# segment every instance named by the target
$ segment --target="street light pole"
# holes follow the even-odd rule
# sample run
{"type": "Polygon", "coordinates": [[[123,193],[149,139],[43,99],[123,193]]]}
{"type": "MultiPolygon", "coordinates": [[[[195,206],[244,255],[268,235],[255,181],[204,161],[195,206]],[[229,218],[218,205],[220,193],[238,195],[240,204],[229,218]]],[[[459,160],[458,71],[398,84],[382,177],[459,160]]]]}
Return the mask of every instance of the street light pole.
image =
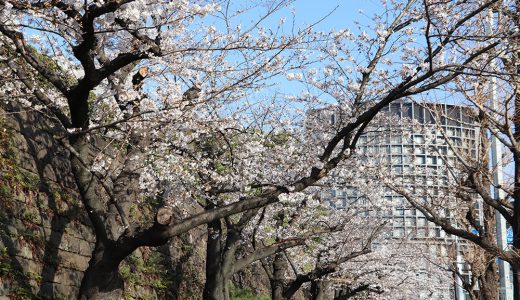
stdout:
{"type": "MultiPolygon", "coordinates": [[[[500,187],[503,181],[503,174],[501,158],[502,158],[502,152],[501,145],[497,137],[491,134],[491,167],[493,171],[493,189],[495,201],[496,200],[504,198],[504,192],[500,187]]],[[[511,272],[511,268],[508,262],[499,259],[498,262],[499,267],[500,289],[500,300],[513,300],[513,294],[511,272]]],[[[497,210],[496,215],[496,233],[497,243],[500,248],[505,250],[508,246],[507,241],[507,224],[505,218],[497,210]]],[[[497,85],[495,76],[491,76],[490,86],[491,90],[491,101],[490,105],[493,112],[497,109],[497,85]]],[[[493,9],[489,9],[489,33],[493,35],[494,23],[494,14],[493,9]]],[[[491,62],[493,71],[496,66],[495,58],[491,62]]]]}

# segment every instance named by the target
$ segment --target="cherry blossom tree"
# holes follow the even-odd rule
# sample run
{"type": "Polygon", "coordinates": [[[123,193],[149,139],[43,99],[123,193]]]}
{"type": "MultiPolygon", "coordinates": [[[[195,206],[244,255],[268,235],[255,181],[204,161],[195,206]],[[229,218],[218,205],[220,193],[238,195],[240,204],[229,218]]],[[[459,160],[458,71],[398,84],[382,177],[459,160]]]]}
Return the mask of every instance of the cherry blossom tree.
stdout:
{"type": "Polygon", "coordinates": [[[342,271],[335,276],[333,281],[340,293],[337,299],[451,299],[450,292],[453,280],[452,273],[440,267],[444,264],[443,258],[431,253],[427,245],[408,239],[400,239],[389,242],[382,243],[371,253],[353,260],[344,265],[342,271]]]}
{"type": "Polygon", "coordinates": [[[285,7],[285,1],[268,1],[249,6],[228,1],[164,1],[120,0],[98,1],[0,1],[1,68],[7,79],[0,90],[7,98],[6,110],[36,110],[54,123],[53,136],[70,154],[70,166],[84,207],[96,237],[96,243],[80,289],[80,298],[119,298],[124,285],[118,269],[122,260],[140,247],[164,245],[171,238],[201,225],[278,202],[281,196],[301,192],[316,184],[339,165],[351,159],[360,135],[380,110],[393,101],[441,87],[464,73],[471,62],[495,48],[500,42],[481,34],[481,15],[496,1],[424,2],[411,0],[382,2],[382,12],[371,19],[369,28],[333,30],[329,33],[313,32],[313,25],[292,28],[281,22],[273,28],[263,27],[264,19],[285,7]],[[339,117],[331,127],[314,122],[303,111],[327,106],[332,103],[338,104],[339,117]],[[143,205],[150,202],[160,202],[155,219],[144,225],[134,220],[128,212],[132,204],[143,205]],[[282,80],[281,75],[290,80],[301,81],[304,92],[297,95],[281,95],[269,87],[282,80]],[[172,209],[195,201],[208,206],[203,212],[173,216],[172,209]],[[212,142],[224,146],[214,154],[212,142]]]}
{"type": "MultiPolygon", "coordinates": [[[[229,281],[235,273],[258,261],[263,261],[278,254],[287,255],[286,249],[301,247],[318,249],[318,245],[333,250],[339,249],[338,243],[346,243],[344,236],[350,236],[349,243],[369,237],[358,249],[353,249],[351,255],[340,259],[334,265],[330,262],[307,274],[301,274],[290,286],[284,278],[276,278],[270,276],[272,286],[276,286],[280,280],[287,290],[283,292],[279,289],[273,289],[273,298],[282,298],[289,299],[307,282],[316,281],[328,274],[335,272],[344,261],[368,253],[370,249],[370,241],[378,237],[379,227],[373,229],[367,218],[359,217],[360,212],[353,208],[337,211],[320,197],[320,189],[332,185],[341,186],[347,183],[365,187],[365,195],[370,195],[375,199],[381,198],[381,189],[373,185],[375,181],[363,175],[370,165],[356,158],[339,164],[334,172],[338,175],[320,180],[319,189],[315,188],[301,192],[281,196],[280,201],[267,207],[251,210],[236,218],[231,216],[208,223],[207,229],[208,239],[206,251],[206,281],[204,299],[226,299],[230,296],[227,287],[229,281]]],[[[224,149],[218,149],[228,144],[209,139],[212,143],[204,147],[206,153],[214,155],[213,160],[219,167],[211,166],[213,170],[218,169],[220,175],[224,175],[232,170],[223,167],[222,156],[217,160],[215,156],[225,154],[224,149]]],[[[207,211],[225,203],[225,199],[219,199],[218,195],[205,194],[206,199],[213,198],[209,201],[202,201],[198,203],[207,211]]],[[[290,144],[291,135],[287,132],[282,135],[275,135],[269,141],[271,147],[290,144]]],[[[260,193],[262,187],[257,186],[249,193],[260,193]]],[[[317,138],[309,136],[306,141],[317,138]]],[[[208,175],[200,180],[208,180],[208,175]]],[[[379,166],[370,166],[375,170],[379,166]]],[[[378,202],[373,200],[374,205],[378,202]]]]}
{"type": "Polygon", "coordinates": [[[275,265],[289,255],[287,249],[308,249],[299,251],[290,256],[301,257],[312,249],[318,250],[324,253],[327,247],[329,251],[338,250],[338,244],[347,242],[345,236],[350,237],[349,242],[359,242],[359,249],[352,250],[349,256],[341,259],[343,261],[368,253],[370,249],[370,242],[361,240],[369,236],[368,240],[374,239],[379,231],[370,232],[370,227],[355,228],[363,222],[356,222],[361,218],[353,218],[351,214],[337,213],[338,217],[343,215],[344,219],[331,217],[334,213],[330,207],[317,204],[318,200],[307,197],[294,195],[301,201],[290,200],[292,204],[281,202],[273,206],[265,207],[254,217],[247,213],[242,214],[238,222],[233,222],[228,218],[218,227],[208,226],[212,231],[208,237],[205,299],[225,299],[229,298],[227,287],[229,281],[235,273],[242,270],[257,261],[261,261],[266,270],[271,283],[273,299],[290,299],[307,282],[315,281],[327,274],[333,273],[339,266],[339,261],[335,266],[330,262],[313,271],[306,274],[300,274],[292,283],[288,282],[284,276],[285,269],[275,265]],[[363,236],[355,240],[351,232],[363,232],[363,236]],[[275,270],[279,269],[283,273],[271,271],[270,263],[275,270]],[[330,246],[334,243],[336,247],[330,246]]]}
{"type": "MultiPolygon", "coordinates": [[[[298,240],[302,242],[293,247],[288,247],[269,257],[262,257],[261,264],[269,278],[271,289],[271,295],[273,299],[290,299],[306,285],[311,284],[310,294],[313,299],[319,299],[322,292],[320,288],[321,281],[327,279],[330,274],[337,273],[345,262],[366,254],[372,252],[372,244],[381,234],[386,222],[365,216],[364,212],[369,210],[367,206],[363,212],[359,207],[353,206],[347,209],[339,210],[332,208],[328,202],[318,194],[312,195],[301,194],[294,194],[289,197],[282,197],[280,202],[263,209],[259,216],[245,232],[246,236],[251,236],[247,239],[252,241],[252,248],[255,252],[272,243],[276,244],[288,240],[298,240]]],[[[356,172],[352,172],[351,184],[363,176],[355,176],[356,172]]]]}

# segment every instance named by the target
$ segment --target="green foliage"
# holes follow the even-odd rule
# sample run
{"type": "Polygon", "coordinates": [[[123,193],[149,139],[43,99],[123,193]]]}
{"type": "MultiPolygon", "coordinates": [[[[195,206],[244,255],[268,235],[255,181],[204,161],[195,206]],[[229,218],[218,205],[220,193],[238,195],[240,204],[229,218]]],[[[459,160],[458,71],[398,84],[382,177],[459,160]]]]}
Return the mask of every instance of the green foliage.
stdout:
{"type": "Polygon", "coordinates": [[[24,240],[29,242],[35,246],[40,248],[45,246],[45,238],[41,235],[39,231],[35,231],[30,229],[25,229],[27,230],[21,231],[19,232],[19,236],[24,238],[24,240]]]}
{"type": "Polygon", "coordinates": [[[4,184],[0,184],[0,197],[1,199],[5,199],[12,198],[12,191],[10,187],[10,186],[4,184]]]}
{"type": "Polygon", "coordinates": [[[9,255],[6,247],[2,246],[0,246],[0,277],[8,276],[9,274],[13,273],[12,267],[11,266],[9,262],[9,255]]]}
{"type": "Polygon", "coordinates": [[[266,139],[264,142],[264,146],[268,148],[275,148],[276,146],[280,146],[285,144],[288,143],[289,139],[291,138],[291,134],[287,132],[280,132],[270,135],[270,139],[266,139]]]}
{"type": "Polygon", "coordinates": [[[7,248],[3,246],[0,246],[0,278],[8,281],[11,285],[10,290],[9,299],[39,299],[33,292],[30,287],[26,286],[21,283],[28,279],[33,279],[37,281],[37,282],[41,282],[41,277],[37,274],[30,272],[28,274],[24,274],[24,272],[18,268],[14,267],[11,263],[11,260],[7,248]]]}
{"type": "MultiPolygon", "coordinates": [[[[41,53],[34,47],[29,45],[28,47],[34,56],[50,70],[56,73],[65,75],[61,77],[70,87],[76,83],[76,80],[72,74],[68,75],[69,74],[63,74],[64,73],[63,69],[61,68],[59,64],[52,59],[47,55],[41,53]]],[[[53,86],[43,78],[43,76],[37,76],[40,80],[42,85],[49,88],[53,86]]]]}
{"type": "Polygon", "coordinates": [[[206,199],[199,195],[195,195],[194,198],[196,199],[197,203],[198,203],[202,206],[206,206],[208,203],[206,199]]]}
{"type": "Polygon", "coordinates": [[[218,174],[223,175],[230,172],[231,171],[231,167],[223,164],[221,163],[217,163],[215,166],[215,170],[218,174]]]}
{"type": "Polygon", "coordinates": [[[309,262],[308,262],[304,264],[303,267],[303,271],[306,272],[311,272],[314,268],[315,267],[314,264],[313,264],[309,262]]]}
{"type": "MultiPolygon", "coordinates": [[[[138,257],[137,255],[130,255],[120,267],[120,273],[127,286],[136,287],[138,291],[138,286],[147,286],[153,288],[156,292],[161,293],[161,291],[166,291],[171,288],[172,283],[163,264],[163,258],[159,252],[155,251],[152,251],[142,257],[138,257]]],[[[131,291],[125,290],[125,299],[134,299],[134,295],[131,291]]],[[[143,295],[139,295],[139,299],[144,299],[143,295]]]]}
{"type": "Polygon", "coordinates": [[[34,294],[30,289],[23,287],[19,286],[15,286],[12,291],[12,297],[14,294],[14,299],[38,299],[37,295],[34,294]]]}
{"type": "Polygon", "coordinates": [[[40,180],[38,176],[22,169],[18,166],[19,156],[17,151],[17,147],[13,141],[12,131],[6,129],[5,123],[0,118],[0,193],[0,197],[7,198],[12,197],[14,186],[27,190],[35,191],[39,189],[40,180]]]}
{"type": "Polygon", "coordinates": [[[120,266],[120,273],[124,281],[131,284],[139,281],[139,276],[137,273],[133,272],[129,265],[125,265],[127,264],[120,266]]]}
{"type": "MultiPolygon", "coordinates": [[[[97,97],[94,91],[90,91],[88,95],[88,97],[87,101],[89,101],[89,103],[93,103],[96,99],[97,97]]],[[[107,105],[106,105],[103,107],[101,108],[109,109],[111,108],[107,105]]]]}
{"type": "MultiPolygon", "coordinates": [[[[24,227],[16,226],[16,233],[9,232],[6,226],[0,226],[0,236],[4,239],[15,240],[26,250],[31,251],[34,258],[43,257],[42,253],[48,245],[40,225],[35,223],[38,219],[38,212],[34,206],[22,207],[26,205],[33,205],[26,201],[34,200],[34,195],[39,192],[42,183],[38,175],[24,169],[20,166],[21,159],[19,147],[17,140],[18,136],[14,135],[14,131],[9,129],[4,119],[0,118],[0,224],[14,224],[12,219],[18,219],[24,227]],[[24,201],[25,203],[20,202],[16,200],[24,201]]],[[[0,277],[8,286],[9,299],[40,299],[31,286],[35,281],[38,286],[43,279],[41,274],[26,270],[24,266],[18,265],[12,256],[22,249],[16,246],[9,250],[5,247],[0,245],[0,277]]],[[[75,198],[65,192],[52,190],[53,196],[56,196],[56,202],[75,198]]],[[[59,259],[54,257],[55,261],[45,260],[45,264],[59,265],[59,259]]],[[[36,204],[43,206],[40,197],[36,197],[36,204]]],[[[55,295],[55,299],[66,299],[66,297],[55,295]]]]}
{"type": "Polygon", "coordinates": [[[37,190],[40,182],[39,177],[26,171],[21,169],[14,165],[10,165],[10,172],[4,172],[0,175],[0,179],[4,180],[11,183],[15,184],[20,187],[27,190],[37,190]]]}
{"type": "Polygon", "coordinates": [[[26,274],[28,279],[36,280],[37,284],[41,284],[43,279],[42,275],[38,273],[32,272],[27,272],[26,274]]]}
{"type": "Polygon", "coordinates": [[[271,298],[269,297],[264,295],[260,295],[260,296],[256,295],[249,289],[243,289],[236,287],[235,287],[231,282],[229,286],[230,298],[232,300],[268,300],[271,298]]]}

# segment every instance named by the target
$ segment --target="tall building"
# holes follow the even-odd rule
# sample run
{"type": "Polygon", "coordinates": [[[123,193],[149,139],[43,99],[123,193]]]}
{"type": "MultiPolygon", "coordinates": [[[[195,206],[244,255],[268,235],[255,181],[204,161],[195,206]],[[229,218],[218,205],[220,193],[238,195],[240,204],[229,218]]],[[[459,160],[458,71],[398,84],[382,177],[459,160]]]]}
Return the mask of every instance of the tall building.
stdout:
{"type": "MultiPolygon", "coordinates": [[[[479,152],[479,129],[469,108],[450,104],[431,103],[423,104],[405,101],[398,101],[391,104],[383,110],[384,117],[374,122],[361,137],[358,144],[358,150],[377,160],[379,164],[389,172],[394,180],[404,186],[418,198],[431,199],[444,197],[449,191],[450,183],[457,169],[447,168],[461,162],[456,153],[476,158],[479,152]]],[[[401,195],[388,190],[381,201],[395,204],[394,208],[384,213],[383,217],[391,220],[392,227],[388,235],[390,239],[407,238],[416,243],[424,243],[434,255],[452,258],[459,272],[465,276],[470,276],[470,268],[464,263],[461,253],[467,242],[461,240],[457,237],[447,234],[439,227],[427,220],[421,212],[412,207],[401,195]]],[[[328,200],[332,206],[339,209],[363,204],[363,195],[354,187],[324,191],[324,198],[328,200]]],[[[424,295],[422,299],[469,299],[461,287],[460,277],[455,280],[451,290],[443,291],[433,297],[424,295]]],[[[333,114],[323,112],[332,123],[337,121],[333,114]]],[[[445,216],[451,217],[448,203],[442,212],[445,216]]],[[[475,207],[476,211],[481,211],[481,207],[475,207]]]]}

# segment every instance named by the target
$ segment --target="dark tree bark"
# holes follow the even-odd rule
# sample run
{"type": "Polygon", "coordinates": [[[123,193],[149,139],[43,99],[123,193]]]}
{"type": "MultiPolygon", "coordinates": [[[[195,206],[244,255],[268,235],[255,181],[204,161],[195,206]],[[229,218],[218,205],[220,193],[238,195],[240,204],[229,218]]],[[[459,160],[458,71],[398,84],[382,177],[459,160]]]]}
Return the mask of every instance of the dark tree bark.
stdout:
{"type": "Polygon", "coordinates": [[[245,268],[254,262],[265,258],[289,248],[301,245],[305,242],[305,236],[284,241],[280,241],[272,245],[256,249],[250,250],[246,250],[238,257],[237,252],[242,241],[241,232],[248,223],[256,214],[258,210],[251,210],[243,213],[240,219],[237,223],[232,223],[229,218],[209,223],[208,230],[208,236],[206,270],[206,278],[204,298],[209,300],[218,299],[229,299],[229,293],[228,286],[233,275],[237,272],[245,268]]]}
{"type": "Polygon", "coordinates": [[[273,277],[271,280],[271,284],[272,300],[281,300],[288,299],[284,297],[285,277],[285,271],[287,268],[287,263],[283,253],[277,253],[273,260],[273,277]]]}
{"type": "Polygon", "coordinates": [[[217,220],[209,223],[208,230],[208,237],[206,263],[206,279],[203,298],[206,300],[224,300],[229,299],[229,295],[228,286],[230,279],[234,273],[234,265],[236,261],[235,257],[237,248],[240,241],[240,233],[234,225],[230,223],[229,219],[225,218],[225,236],[223,226],[224,220],[217,220]]]}
{"type": "Polygon", "coordinates": [[[314,300],[325,300],[329,299],[328,295],[327,294],[327,290],[329,283],[325,280],[315,280],[311,282],[311,299],[314,300]]]}
{"type": "Polygon", "coordinates": [[[518,299],[520,299],[520,293],[519,289],[520,285],[520,266],[516,264],[511,264],[513,276],[514,297],[515,300],[518,299]]]}
{"type": "MultiPolygon", "coordinates": [[[[496,255],[486,251],[484,254],[486,265],[483,272],[478,279],[479,283],[479,291],[478,293],[481,299],[490,300],[499,300],[499,280],[498,267],[496,261],[496,255]]],[[[483,209],[484,231],[483,235],[489,240],[493,241],[496,240],[496,210],[492,208],[488,205],[484,205],[483,209]]],[[[488,182],[487,186],[490,186],[488,182]]]]}
{"type": "MultiPolygon", "coordinates": [[[[512,221],[511,225],[513,232],[513,247],[517,252],[520,247],[520,153],[513,152],[513,156],[515,169],[514,172],[514,189],[513,193],[514,205],[512,221]]],[[[514,137],[516,142],[520,142],[520,91],[517,91],[515,95],[514,116],[514,137]]],[[[513,277],[514,299],[520,299],[520,259],[511,263],[513,273],[513,277]]],[[[520,7],[520,1],[517,1],[517,6],[520,7]]]]}
{"type": "Polygon", "coordinates": [[[206,260],[206,279],[203,294],[203,300],[215,300],[224,299],[224,289],[225,283],[224,274],[224,269],[222,265],[222,255],[223,251],[222,230],[221,220],[218,220],[208,223],[207,230],[208,235],[206,249],[207,249],[206,260]]]}
{"type": "MultiPolygon", "coordinates": [[[[499,280],[498,267],[496,263],[496,255],[486,251],[484,260],[486,264],[482,275],[481,273],[478,279],[479,286],[478,297],[487,300],[499,300],[499,280]]],[[[488,240],[492,241],[496,240],[496,221],[497,213],[495,209],[490,206],[483,203],[482,213],[483,215],[483,232],[480,234],[488,240]]],[[[489,166],[489,158],[490,140],[488,136],[489,124],[484,114],[480,112],[477,118],[480,125],[480,130],[481,148],[483,152],[481,155],[482,165],[489,166]]],[[[488,177],[482,177],[482,186],[486,187],[490,191],[492,185],[488,177]]],[[[472,289],[467,292],[474,292],[472,289]]]]}
{"type": "MultiPolygon", "coordinates": [[[[514,196],[515,200],[514,209],[515,210],[512,227],[513,229],[513,237],[515,237],[513,241],[513,245],[514,249],[520,249],[520,240],[519,236],[520,232],[520,201],[520,182],[520,160],[515,154],[515,189],[514,196]]],[[[513,276],[514,299],[520,299],[520,262],[514,260],[511,265],[513,276]]]]}
{"type": "Polygon", "coordinates": [[[490,257],[491,260],[489,262],[481,280],[479,286],[480,299],[489,300],[499,300],[499,285],[498,270],[497,266],[495,262],[496,257],[490,257]]]}
{"type": "MultiPolygon", "coordinates": [[[[348,287],[347,289],[342,291],[341,294],[334,298],[334,300],[346,300],[351,298],[364,292],[370,292],[371,290],[370,285],[368,284],[364,284],[357,287],[353,288],[348,287]]],[[[376,293],[380,293],[383,291],[376,289],[373,291],[376,293]]]]}
{"type": "Polygon", "coordinates": [[[81,284],[78,298],[82,300],[91,299],[97,300],[110,299],[121,299],[124,287],[124,282],[119,272],[119,263],[117,259],[111,255],[111,251],[106,249],[106,245],[97,242],[93,254],[81,284]]]}

